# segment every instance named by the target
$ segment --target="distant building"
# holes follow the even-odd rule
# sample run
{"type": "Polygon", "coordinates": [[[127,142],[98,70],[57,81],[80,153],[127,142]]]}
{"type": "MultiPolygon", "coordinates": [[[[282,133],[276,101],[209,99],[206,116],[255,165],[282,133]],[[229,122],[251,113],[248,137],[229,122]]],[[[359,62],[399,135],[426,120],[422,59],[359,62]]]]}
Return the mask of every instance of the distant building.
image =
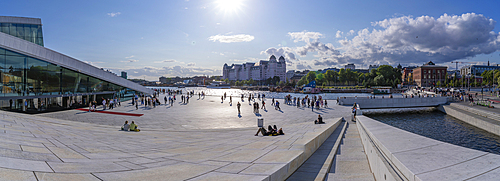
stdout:
{"type": "Polygon", "coordinates": [[[363,73],[369,73],[369,70],[367,69],[350,69],[353,70],[354,72],[363,73]]]}
{"type": "Polygon", "coordinates": [[[460,74],[463,75],[473,75],[480,76],[484,71],[491,70],[500,70],[500,66],[495,66],[477,65],[467,65],[469,66],[465,66],[460,69],[460,74]]]}
{"type": "Polygon", "coordinates": [[[435,86],[437,82],[441,81],[439,82],[443,83],[446,79],[447,66],[439,66],[435,65],[432,61],[430,61],[422,66],[413,69],[413,81],[420,87],[424,87],[435,86]]]}
{"type": "Polygon", "coordinates": [[[413,69],[417,67],[414,66],[408,66],[410,67],[406,67],[402,68],[402,72],[401,70],[402,76],[402,83],[405,85],[412,85],[414,84],[413,77],[413,69]]]}
{"type": "Polygon", "coordinates": [[[161,84],[166,84],[168,80],[168,78],[167,78],[163,76],[159,78],[159,82],[163,83],[161,84]]]}
{"type": "Polygon", "coordinates": [[[369,67],[368,71],[371,72],[372,69],[376,69],[380,66],[378,65],[369,65],[369,67]]]}
{"type": "Polygon", "coordinates": [[[256,63],[233,64],[230,66],[224,63],[223,70],[223,79],[236,80],[247,80],[252,79],[258,81],[265,80],[269,78],[273,78],[274,76],[278,76],[282,82],[286,80],[286,62],[284,57],[282,55],[277,61],[275,56],[273,54],[268,61],[260,60],[257,65],[256,63]]]}
{"type": "Polygon", "coordinates": [[[295,71],[293,70],[288,70],[286,73],[286,80],[290,81],[291,78],[295,75],[295,71]]]}
{"type": "Polygon", "coordinates": [[[123,71],[121,73],[121,77],[125,79],[127,79],[127,72],[123,71]]]}
{"type": "Polygon", "coordinates": [[[345,64],[345,69],[349,69],[354,70],[355,69],[355,65],[353,64],[347,64],[346,66],[345,64]]]}
{"type": "Polygon", "coordinates": [[[339,72],[341,70],[337,68],[326,68],[328,69],[324,69],[320,72],[324,74],[325,73],[329,70],[331,70],[335,72],[339,72]]]}
{"type": "Polygon", "coordinates": [[[193,77],[192,78],[192,79],[195,84],[202,85],[209,84],[207,83],[212,82],[212,79],[210,79],[206,76],[195,76],[193,77]]]}

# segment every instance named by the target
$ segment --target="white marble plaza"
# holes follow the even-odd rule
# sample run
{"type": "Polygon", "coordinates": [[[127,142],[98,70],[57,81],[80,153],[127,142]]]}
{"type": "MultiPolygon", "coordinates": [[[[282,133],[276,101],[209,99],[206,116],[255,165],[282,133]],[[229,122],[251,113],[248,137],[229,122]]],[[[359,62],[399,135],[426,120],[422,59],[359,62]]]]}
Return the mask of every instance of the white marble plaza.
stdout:
{"type": "Polygon", "coordinates": [[[110,111],[144,114],[140,117],[88,112],[74,110],[34,115],[5,112],[0,112],[0,135],[3,140],[0,144],[0,178],[7,178],[11,180],[190,180],[281,180],[287,177],[290,168],[297,168],[312,154],[310,148],[318,148],[317,139],[325,136],[326,132],[330,131],[340,117],[349,115],[349,107],[329,105],[331,107],[313,111],[309,108],[299,108],[287,105],[280,99],[282,111],[273,110],[270,99],[266,100],[267,111],[260,110],[260,115],[254,114],[248,101],[242,102],[241,117],[237,115],[236,103],[239,99],[233,98],[233,106],[228,105],[229,97],[222,104],[220,97],[207,97],[200,99],[195,95],[187,104],[181,104],[179,98],[173,106],[160,105],[155,108],[146,108],[142,106],[137,110],[127,101],[120,107],[110,111]],[[255,136],[257,118],[264,118],[265,125],[272,124],[283,128],[285,135],[279,136],[255,136]],[[134,121],[139,125],[141,132],[128,132],[118,131],[125,120],[134,121]],[[321,113],[328,124],[314,125],[313,120],[321,113]]]}

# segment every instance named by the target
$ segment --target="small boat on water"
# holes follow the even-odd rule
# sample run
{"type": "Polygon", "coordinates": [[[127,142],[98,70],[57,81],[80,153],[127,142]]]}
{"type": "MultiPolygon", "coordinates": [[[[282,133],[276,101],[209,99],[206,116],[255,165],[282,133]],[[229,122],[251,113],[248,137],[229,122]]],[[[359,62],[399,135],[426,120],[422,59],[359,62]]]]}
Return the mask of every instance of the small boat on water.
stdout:
{"type": "Polygon", "coordinates": [[[309,94],[315,94],[322,93],[322,89],[320,88],[316,88],[316,83],[315,81],[311,81],[310,83],[303,87],[301,91],[299,92],[309,94]]]}
{"type": "Polygon", "coordinates": [[[378,88],[373,88],[373,90],[372,94],[376,95],[381,94],[391,94],[391,87],[382,87],[378,88]]]}
{"type": "Polygon", "coordinates": [[[228,84],[223,81],[214,81],[209,85],[208,84],[207,88],[218,89],[229,89],[231,88],[229,84],[228,84]]]}

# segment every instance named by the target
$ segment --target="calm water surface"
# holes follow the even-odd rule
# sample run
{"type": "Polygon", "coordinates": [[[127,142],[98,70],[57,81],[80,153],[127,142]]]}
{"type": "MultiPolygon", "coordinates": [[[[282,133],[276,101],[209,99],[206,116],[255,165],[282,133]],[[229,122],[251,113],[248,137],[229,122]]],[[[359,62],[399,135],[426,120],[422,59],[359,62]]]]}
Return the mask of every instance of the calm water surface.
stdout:
{"type": "MultiPolygon", "coordinates": [[[[374,96],[370,93],[333,93],[311,94],[289,93],[283,93],[264,91],[243,90],[237,89],[213,89],[202,87],[188,87],[184,88],[170,87],[146,87],[153,89],[164,89],[179,90],[183,90],[183,93],[194,90],[196,94],[197,93],[203,91],[204,91],[206,95],[213,96],[222,96],[225,92],[227,96],[233,95],[231,96],[239,97],[244,93],[246,98],[248,94],[254,94],[255,97],[257,97],[257,94],[265,94],[267,98],[282,98],[289,94],[293,97],[299,97],[303,98],[307,95],[312,96],[322,96],[323,99],[337,99],[337,97],[352,97],[356,96],[361,97],[365,97],[374,96]]],[[[391,94],[395,97],[397,96],[402,97],[402,94],[391,94]]],[[[375,96],[380,98],[383,96],[381,95],[375,96]]],[[[388,97],[390,95],[382,95],[388,97]]]]}
{"type": "Polygon", "coordinates": [[[379,110],[363,110],[363,115],[392,126],[417,134],[441,141],[465,147],[497,154],[500,154],[500,136],[495,135],[454,118],[443,113],[433,108],[420,108],[416,109],[401,109],[379,110]]]}

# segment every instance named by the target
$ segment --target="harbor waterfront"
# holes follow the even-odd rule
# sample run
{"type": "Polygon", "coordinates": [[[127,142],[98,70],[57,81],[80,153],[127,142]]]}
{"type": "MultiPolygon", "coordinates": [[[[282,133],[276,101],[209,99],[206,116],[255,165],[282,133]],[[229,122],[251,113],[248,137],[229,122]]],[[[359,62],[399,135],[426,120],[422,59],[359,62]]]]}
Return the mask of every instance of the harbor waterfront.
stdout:
{"type": "Polygon", "coordinates": [[[500,154],[500,136],[493,134],[464,122],[445,114],[434,108],[409,108],[405,109],[363,110],[363,115],[394,127],[433,139],[461,146],[491,153],[500,154]]]}
{"type": "MultiPolygon", "coordinates": [[[[264,94],[268,98],[283,98],[288,95],[295,97],[299,97],[303,98],[306,96],[310,97],[315,96],[322,96],[323,99],[332,100],[343,97],[366,97],[375,96],[378,98],[383,98],[381,97],[389,98],[389,95],[374,95],[370,93],[330,93],[308,94],[297,93],[279,92],[262,91],[252,90],[245,90],[230,88],[232,89],[213,89],[202,87],[187,87],[183,88],[173,87],[146,87],[152,89],[159,89],[182,90],[184,94],[186,91],[192,91],[199,92],[203,91],[206,95],[215,96],[222,96],[226,92],[227,96],[240,97],[243,93],[243,95],[247,96],[251,94],[257,97],[257,94],[264,94]]],[[[398,93],[392,93],[393,97],[402,97],[402,94],[398,93]]]]}
{"type": "MultiPolygon", "coordinates": [[[[320,173],[314,165],[328,163],[328,158],[321,156],[324,151],[334,153],[336,159],[341,153],[346,158],[354,158],[348,154],[355,154],[356,159],[362,158],[366,161],[349,164],[337,159],[331,163],[331,169],[325,176],[329,178],[343,178],[337,174],[345,170],[357,170],[362,164],[365,178],[380,179],[380,170],[384,165],[374,166],[375,161],[364,151],[369,149],[362,134],[370,128],[364,128],[359,124],[367,124],[365,119],[360,119],[356,122],[351,121],[351,105],[337,105],[332,100],[328,107],[314,108],[285,104],[282,98],[274,98],[281,103],[280,110],[275,110],[271,102],[273,96],[280,97],[286,94],[229,89],[184,88],[183,93],[190,90],[203,91],[212,95],[202,96],[194,95],[185,103],[177,93],[174,103],[151,106],[139,105],[137,109],[130,101],[122,102],[122,105],[111,110],[92,112],[80,109],[40,114],[36,116],[2,111],[3,137],[6,141],[0,145],[6,152],[0,155],[5,162],[0,163],[1,171],[11,177],[26,181],[35,178],[82,178],[79,180],[136,180],[141,178],[175,180],[210,180],[229,179],[258,180],[284,180],[289,177],[293,180],[311,180],[320,173]],[[326,150],[323,143],[333,143],[342,138],[342,124],[349,127],[349,138],[339,145],[344,150],[350,148],[344,144],[353,141],[350,137],[361,138],[364,147],[349,151],[339,152],[332,148],[326,150]],[[264,125],[276,125],[284,130],[285,135],[277,136],[255,136],[258,118],[264,118],[264,125]],[[248,102],[247,96],[241,101],[242,94],[265,93],[266,109],[260,109],[258,113],[251,111],[253,102],[248,102]],[[118,131],[125,120],[134,121],[139,125],[141,132],[128,132],[118,131]],[[321,125],[313,124],[319,114],[327,124],[321,125]],[[241,114],[237,113],[236,103],[241,102],[241,114]],[[228,96],[220,99],[225,91],[228,96]],[[348,121],[342,123],[342,116],[348,121]],[[361,131],[350,130],[355,127],[361,131]]],[[[402,149],[411,149],[404,140],[397,140],[408,133],[398,131],[399,136],[392,138],[394,142],[401,143],[402,149]]],[[[325,94],[325,97],[334,99],[344,94],[325,94]]],[[[159,94],[158,98],[170,97],[166,94],[159,94]]],[[[429,177],[423,180],[433,180],[440,177],[429,177]]],[[[423,98],[392,98],[418,100],[423,98]]],[[[455,153],[452,157],[461,157],[460,153],[455,153]]],[[[450,155],[440,155],[444,158],[450,158],[450,155]]],[[[449,172],[437,172],[445,175],[449,172]]],[[[306,95],[296,94],[302,98],[306,95]]],[[[256,97],[256,102],[262,102],[256,97]]],[[[386,147],[385,143],[379,146],[386,147]]]]}

